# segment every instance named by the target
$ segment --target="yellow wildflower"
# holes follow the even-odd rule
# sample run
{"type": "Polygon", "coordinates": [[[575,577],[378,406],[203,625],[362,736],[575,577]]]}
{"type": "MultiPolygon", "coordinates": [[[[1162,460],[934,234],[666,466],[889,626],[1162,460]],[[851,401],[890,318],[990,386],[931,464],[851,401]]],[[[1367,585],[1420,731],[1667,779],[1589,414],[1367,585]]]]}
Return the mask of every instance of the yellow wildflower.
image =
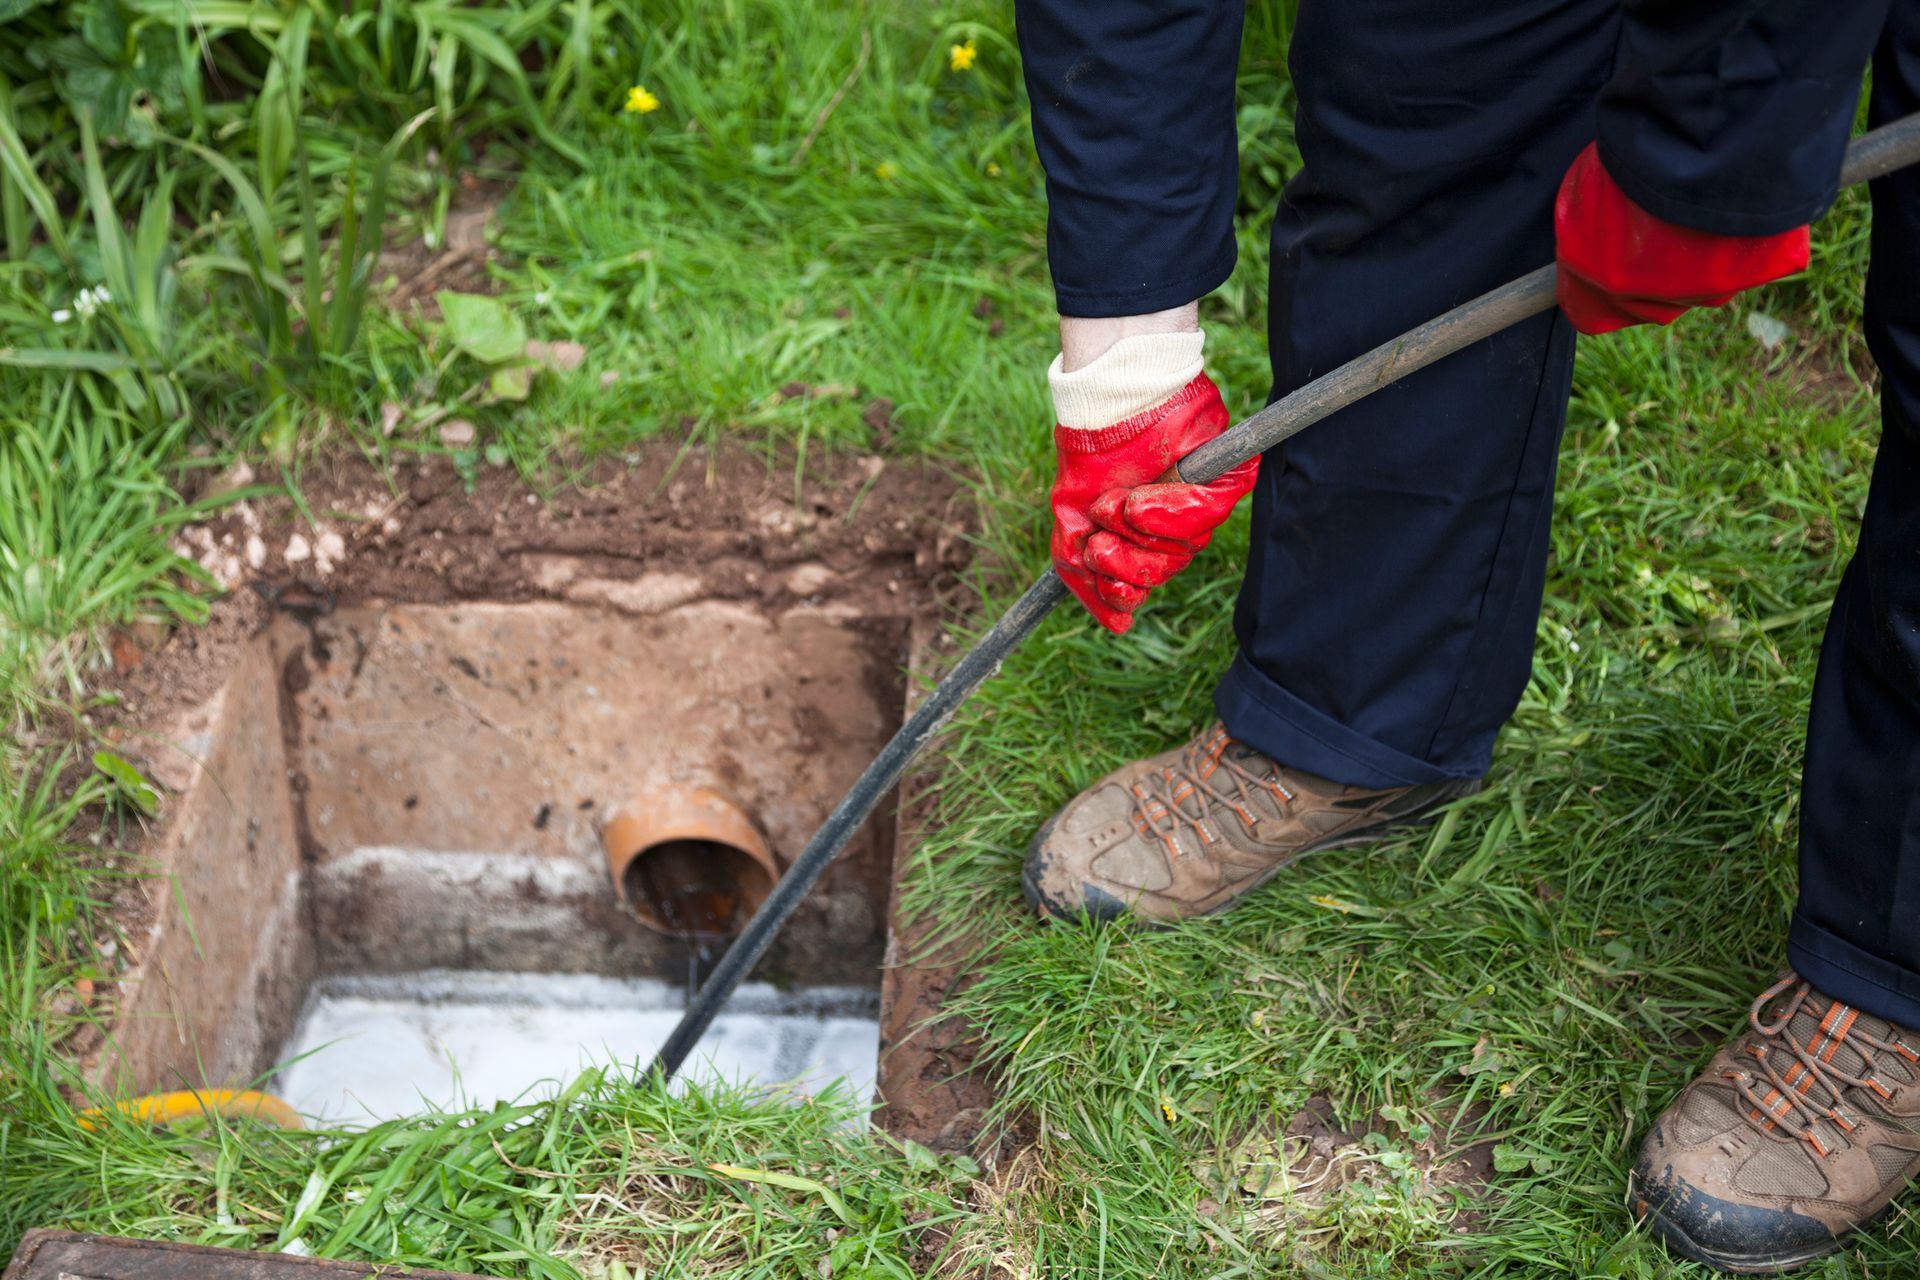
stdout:
{"type": "Polygon", "coordinates": [[[874,170],[875,176],[883,181],[892,181],[897,173],[897,166],[888,160],[877,165],[874,170]]]}
{"type": "Polygon", "coordinates": [[[1177,1114],[1170,1098],[1164,1095],[1160,1099],[1160,1107],[1167,1123],[1172,1124],[1176,1119],[1177,1114]]]}
{"type": "Polygon", "coordinates": [[[950,70],[954,72],[963,72],[972,68],[977,60],[978,53],[975,40],[970,38],[962,44],[955,44],[950,47],[950,70]]]}
{"type": "Polygon", "coordinates": [[[1001,168],[997,162],[989,161],[986,166],[985,170],[988,176],[993,177],[999,176],[1001,172],[1001,168]]]}
{"type": "Polygon", "coordinates": [[[659,99],[651,92],[643,86],[636,85],[629,88],[624,107],[625,112],[636,114],[646,114],[657,110],[661,104],[659,99]]]}

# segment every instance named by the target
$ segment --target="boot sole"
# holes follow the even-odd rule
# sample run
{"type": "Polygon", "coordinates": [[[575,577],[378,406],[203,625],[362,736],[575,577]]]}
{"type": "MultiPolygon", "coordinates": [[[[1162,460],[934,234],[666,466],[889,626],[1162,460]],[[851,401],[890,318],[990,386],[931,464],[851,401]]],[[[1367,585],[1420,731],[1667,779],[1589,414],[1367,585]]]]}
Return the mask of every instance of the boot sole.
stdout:
{"type": "MultiPolygon", "coordinates": [[[[1134,916],[1132,927],[1153,932],[1171,928],[1185,920],[1210,918],[1227,912],[1306,856],[1326,850],[1377,843],[1397,831],[1431,824],[1444,806],[1481,790],[1481,783],[1476,782],[1451,795],[1438,797],[1424,806],[1376,825],[1302,846],[1292,856],[1261,873],[1237,893],[1212,908],[1174,919],[1134,916]]],[[[1028,846],[1028,856],[1023,864],[1021,878],[1023,895],[1033,911],[1044,917],[1069,920],[1092,915],[1101,920],[1113,919],[1120,911],[1097,915],[1083,904],[1076,910],[1054,902],[1033,879],[1032,853],[1048,837],[1058,819],[1057,813],[1038,830],[1028,846]]],[[[1128,906],[1102,893],[1124,912],[1128,906]]]]}
{"type": "MultiPolygon", "coordinates": [[[[1650,1233],[1658,1238],[1672,1251],[1690,1260],[1710,1266],[1724,1273],[1747,1275],[1778,1274],[1793,1270],[1839,1251],[1845,1244],[1841,1238],[1784,1252],[1756,1254],[1731,1254],[1699,1245],[1678,1225],[1655,1210],[1643,1220],[1650,1233]]],[[[1849,1234],[1866,1228],[1886,1215],[1893,1206],[1891,1202],[1855,1225],[1849,1234]]],[[[1628,1182],[1629,1200],[1638,1194],[1637,1178],[1630,1173],[1628,1182]]]]}

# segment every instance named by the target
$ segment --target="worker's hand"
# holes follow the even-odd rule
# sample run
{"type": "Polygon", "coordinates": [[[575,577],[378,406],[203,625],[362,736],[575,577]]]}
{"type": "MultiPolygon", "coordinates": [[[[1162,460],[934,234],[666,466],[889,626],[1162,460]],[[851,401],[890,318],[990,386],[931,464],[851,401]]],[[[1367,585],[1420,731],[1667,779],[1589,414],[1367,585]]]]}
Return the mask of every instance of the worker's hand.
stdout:
{"type": "Polygon", "coordinates": [[[1050,498],[1055,521],[1050,546],[1055,570],[1100,623],[1115,633],[1125,633],[1150,589],[1163,584],[1187,565],[1255,482],[1259,458],[1251,459],[1208,484],[1190,484],[1171,477],[1173,465],[1184,455],[1226,429],[1230,418],[1211,379],[1201,372],[1163,403],[1102,429],[1056,425],[1057,471],[1050,498]]]}
{"type": "Polygon", "coordinates": [[[1558,303],[1577,330],[1592,335],[1643,323],[1668,324],[1692,306],[1724,306],[1738,292],[1803,270],[1809,261],[1809,234],[1806,226],[1771,235],[1731,236],[1699,231],[1663,221],[1640,208],[1619,187],[1600,162],[1595,145],[1587,145],[1564,176],[1555,204],[1558,303]]]}

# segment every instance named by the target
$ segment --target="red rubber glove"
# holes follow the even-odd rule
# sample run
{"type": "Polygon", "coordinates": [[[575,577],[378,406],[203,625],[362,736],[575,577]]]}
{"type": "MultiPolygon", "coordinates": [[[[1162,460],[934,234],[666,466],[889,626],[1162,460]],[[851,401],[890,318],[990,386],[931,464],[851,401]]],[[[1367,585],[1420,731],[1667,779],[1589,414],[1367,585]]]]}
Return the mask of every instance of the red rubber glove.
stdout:
{"type": "Polygon", "coordinates": [[[1051,542],[1052,561],[1061,578],[1101,624],[1117,634],[1126,632],[1151,588],[1164,584],[1187,565],[1255,482],[1259,458],[1250,459],[1208,484],[1191,484],[1167,478],[1180,457],[1226,430],[1230,419],[1214,383],[1202,373],[1163,404],[1103,429],[1056,427],[1057,471],[1050,498],[1055,519],[1051,542]]]}
{"type": "Polygon", "coordinates": [[[1668,324],[1692,306],[1724,306],[1737,292],[1801,271],[1809,262],[1809,229],[1805,226],[1770,235],[1728,236],[1694,230],[1657,219],[1632,202],[1603,167],[1594,144],[1588,144],[1565,174],[1555,204],[1558,303],[1576,329],[1585,334],[1599,334],[1642,323],[1668,324]]]}

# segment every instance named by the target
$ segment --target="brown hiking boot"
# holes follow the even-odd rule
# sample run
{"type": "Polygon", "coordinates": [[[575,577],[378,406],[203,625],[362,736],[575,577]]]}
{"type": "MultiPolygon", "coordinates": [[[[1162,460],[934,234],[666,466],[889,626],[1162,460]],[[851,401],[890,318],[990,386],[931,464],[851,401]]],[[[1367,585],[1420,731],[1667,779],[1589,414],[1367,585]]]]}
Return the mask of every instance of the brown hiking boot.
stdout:
{"type": "Polygon", "coordinates": [[[1630,1178],[1630,1207],[1671,1248],[1689,1258],[1738,1274],[1782,1271],[1838,1249],[1846,1235],[1882,1214],[1920,1167],[1920,1035],[1830,999],[1790,973],[1754,1001],[1747,1031],[1719,1053],[1654,1124],[1630,1178]]]}
{"type": "Polygon", "coordinates": [[[1042,915],[1110,919],[1130,910],[1145,921],[1161,923],[1222,912],[1305,853],[1378,839],[1392,826],[1429,819],[1446,802],[1478,789],[1478,780],[1381,789],[1346,786],[1282,766],[1232,737],[1217,722],[1189,745],[1120,768],[1075,798],[1041,828],[1030,844],[1022,878],[1026,898],[1042,915]]]}

